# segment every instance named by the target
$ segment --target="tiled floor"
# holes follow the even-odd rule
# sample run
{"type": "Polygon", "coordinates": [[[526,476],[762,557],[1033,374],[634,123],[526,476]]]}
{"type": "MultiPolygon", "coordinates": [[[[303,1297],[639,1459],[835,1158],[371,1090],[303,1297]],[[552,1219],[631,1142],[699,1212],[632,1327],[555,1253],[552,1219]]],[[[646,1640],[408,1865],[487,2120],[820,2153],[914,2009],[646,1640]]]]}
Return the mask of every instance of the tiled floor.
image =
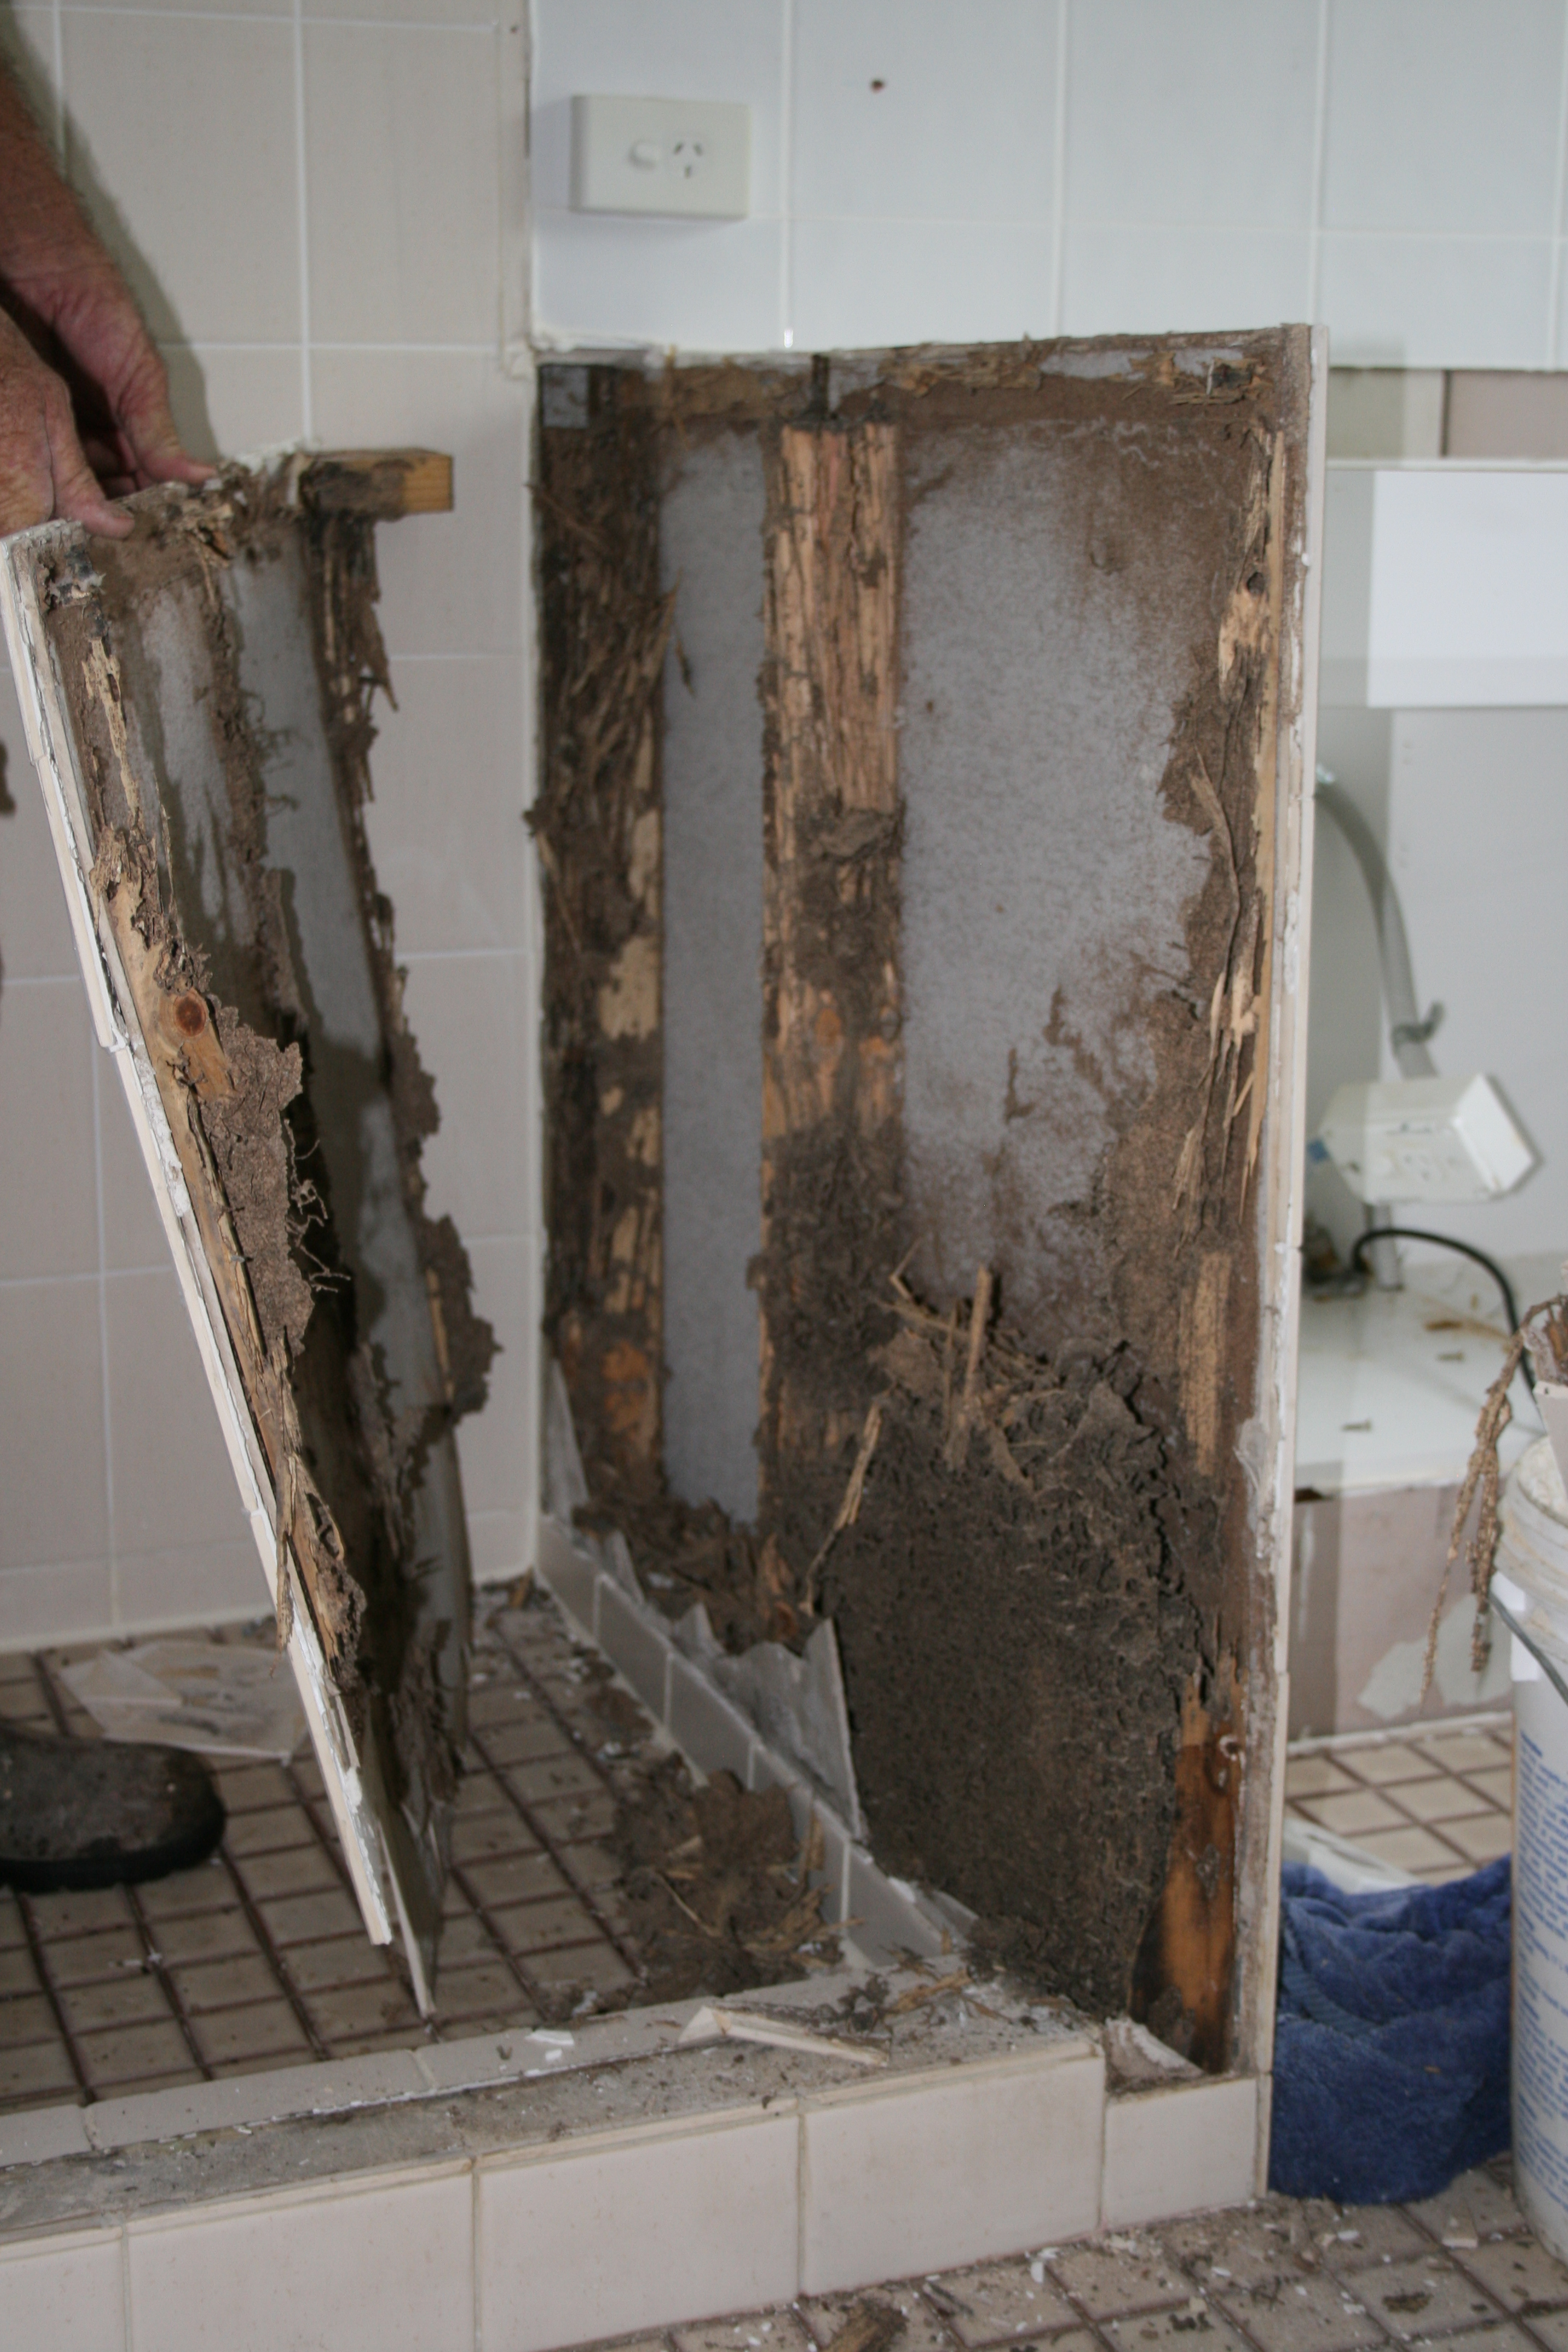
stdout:
{"type": "Polygon", "coordinates": [[[1287,1811],[1352,1841],[1370,1853],[1433,1884],[1462,1876],[1509,1851],[1511,1843],[1511,1717],[1504,1713],[1485,1723],[1396,1737],[1383,1734],[1319,1742],[1291,1755],[1287,1766],[1287,1811]]]}
{"type": "Polygon", "coordinates": [[[1568,2345],[1568,2273],[1531,2239],[1512,2200],[1506,2162],[1463,2177],[1445,2195],[1421,2206],[1351,2209],[1278,2199],[1149,2231],[1113,2234],[968,2270],[896,2283],[862,2295],[814,2299],[627,2342],[622,2352],[828,2352],[858,2303],[878,2305],[902,2321],[890,2352],[979,2352],[979,2347],[1029,2343],[1044,2352],[1136,2352],[1197,2340],[1215,2352],[1393,2352],[1393,2347],[1455,2344],[1456,2352],[1564,2352],[1568,2345]]]}
{"type": "MultiPolygon", "coordinates": [[[[615,1815],[615,1779],[639,1745],[629,1707],[617,1694],[613,1719],[593,1705],[596,1677],[548,1601],[521,1609],[489,1606],[477,1628],[468,1763],[458,1810],[433,2021],[420,2023],[396,1952],[375,1948],[364,1936],[315,1765],[306,1748],[289,1764],[230,1765],[217,1771],[230,1819],[222,1849],[208,1865],[142,1886],[84,1895],[26,1897],[0,1888],[0,2110],[103,2097],[542,2021],[614,1998],[635,1979],[616,1914],[616,1864],[604,1841],[615,1815]]],[[[58,1729],[94,1731],[58,1675],[74,1652],[0,1657],[0,1715],[58,1729]]]]}

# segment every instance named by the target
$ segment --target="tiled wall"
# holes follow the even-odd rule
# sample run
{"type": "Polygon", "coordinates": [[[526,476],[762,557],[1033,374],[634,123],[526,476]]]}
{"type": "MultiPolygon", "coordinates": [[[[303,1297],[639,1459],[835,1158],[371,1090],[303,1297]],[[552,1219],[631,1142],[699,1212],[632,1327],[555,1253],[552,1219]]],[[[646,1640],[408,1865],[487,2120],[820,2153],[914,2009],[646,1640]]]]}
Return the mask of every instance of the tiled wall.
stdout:
{"type": "MultiPolygon", "coordinates": [[[[504,362],[523,324],[523,26],[485,0],[209,0],[205,8],[18,7],[2,27],[96,217],[123,261],[168,354],[184,429],[205,455],[312,436],[324,446],[423,442],[455,453],[457,510],[382,531],[383,611],[399,709],[381,710],[371,835],[381,879],[395,901],[411,1022],[436,1081],[445,1125],[426,1150],[433,1213],[455,1215],[475,1265],[478,1301],[503,1340],[487,1409],[460,1441],[477,1568],[501,1576],[531,1558],[537,1260],[531,1062],[534,909],[522,809],[527,720],[524,476],[528,387],[504,362]]],[[[267,1599],[113,1070],[95,1046],[9,677],[0,679],[6,786],[0,842],[0,1644],[254,1610],[267,1599]]]]}
{"type": "Polygon", "coordinates": [[[559,334],[715,349],[824,346],[1328,320],[1340,362],[1528,369],[1568,363],[1564,269],[1564,0],[536,0],[535,193],[539,318],[559,334]],[[585,217],[566,209],[569,98],[579,90],[742,100],[753,108],[753,216],[735,225],[585,217]]]}

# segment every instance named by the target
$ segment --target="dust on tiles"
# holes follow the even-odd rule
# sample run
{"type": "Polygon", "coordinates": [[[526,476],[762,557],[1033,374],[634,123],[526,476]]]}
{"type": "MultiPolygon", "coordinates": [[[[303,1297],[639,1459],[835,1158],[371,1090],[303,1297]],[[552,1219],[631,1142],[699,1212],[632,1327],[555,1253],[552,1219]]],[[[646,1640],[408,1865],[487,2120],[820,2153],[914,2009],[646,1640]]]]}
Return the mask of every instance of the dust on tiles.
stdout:
{"type": "Polygon", "coordinates": [[[1361,2352],[1450,2344],[1460,2352],[1568,2352],[1568,2271],[1537,2247],[1513,2201],[1506,2160],[1462,2177],[1442,2197],[1415,2207],[1342,2209],[1328,2201],[1268,2198],[1232,2210],[1022,2253],[1013,2259],[722,2318],[588,2349],[592,2352],[982,2352],[1020,2342],[1055,2352],[1361,2352]]]}

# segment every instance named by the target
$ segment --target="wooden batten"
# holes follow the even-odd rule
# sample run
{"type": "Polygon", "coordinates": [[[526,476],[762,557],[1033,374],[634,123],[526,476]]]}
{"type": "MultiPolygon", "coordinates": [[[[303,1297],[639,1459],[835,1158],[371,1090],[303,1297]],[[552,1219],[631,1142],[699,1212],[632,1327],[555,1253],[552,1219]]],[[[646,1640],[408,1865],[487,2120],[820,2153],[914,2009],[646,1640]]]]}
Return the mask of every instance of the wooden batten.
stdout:
{"type": "Polygon", "coordinates": [[[335,451],[310,459],[301,471],[300,487],[302,502],[318,512],[353,514],[378,520],[392,520],[413,515],[452,511],[454,501],[454,467],[449,454],[421,448],[386,450],[335,451]]]}
{"type": "Polygon", "coordinates": [[[869,421],[853,425],[788,424],[779,429],[768,455],[769,522],[765,561],[763,1037],[761,1298],[761,1518],[773,1540],[769,1558],[779,1632],[798,1631],[827,1486],[843,1482],[838,1460],[846,1441],[860,1430],[879,1381],[868,1357],[863,1279],[848,1286],[822,1255],[824,1198],[893,1202],[899,1157],[899,803],[897,772],[897,432],[891,425],[869,421]],[[824,1381],[825,1357],[840,1377],[824,1381]]]}

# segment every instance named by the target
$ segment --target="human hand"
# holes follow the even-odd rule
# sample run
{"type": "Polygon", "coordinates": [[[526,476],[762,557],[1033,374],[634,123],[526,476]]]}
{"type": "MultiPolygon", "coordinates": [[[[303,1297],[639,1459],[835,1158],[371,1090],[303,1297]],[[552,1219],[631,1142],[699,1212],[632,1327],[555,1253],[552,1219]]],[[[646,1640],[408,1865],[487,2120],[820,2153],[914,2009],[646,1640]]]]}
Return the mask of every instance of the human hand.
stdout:
{"type": "Polygon", "coordinates": [[[58,517],[79,521],[92,531],[122,538],[132,530],[131,519],[111,506],[88,462],[77,432],[70,393],[61,377],[48,368],[13,319],[0,310],[0,536],[58,517]]]}
{"type": "Polygon", "coordinates": [[[166,369],[124,284],[105,253],[90,248],[79,255],[62,257],[48,276],[12,276],[13,289],[45,319],[69,362],[84,452],[106,491],[113,497],[170,480],[197,485],[210,478],[215,468],[189,457],[184,449],[170,405],[166,369]]]}

